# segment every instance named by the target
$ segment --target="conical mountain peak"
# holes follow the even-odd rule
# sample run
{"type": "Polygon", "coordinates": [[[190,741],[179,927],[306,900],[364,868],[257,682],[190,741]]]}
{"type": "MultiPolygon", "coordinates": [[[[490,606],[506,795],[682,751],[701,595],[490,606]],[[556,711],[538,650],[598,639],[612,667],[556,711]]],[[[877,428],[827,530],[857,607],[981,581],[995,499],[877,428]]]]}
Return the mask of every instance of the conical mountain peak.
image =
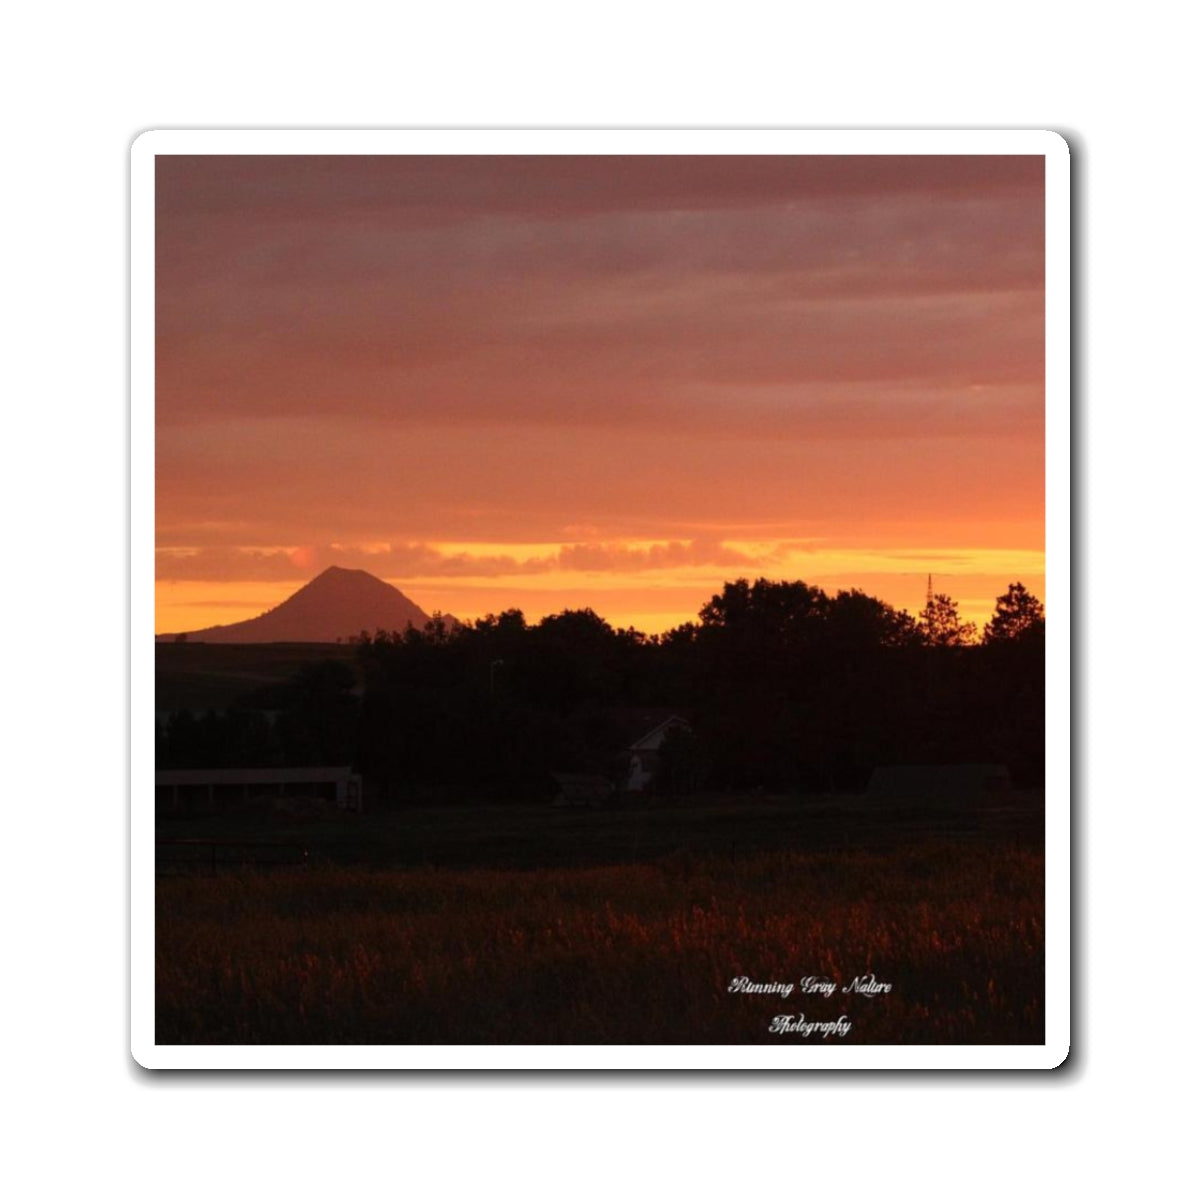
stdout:
{"type": "MultiPolygon", "coordinates": [[[[409,627],[422,629],[432,618],[398,589],[364,570],[335,566],[326,569],[273,609],[249,620],[187,632],[188,640],[218,643],[307,642],[332,642],[348,640],[364,631],[402,631],[409,627]]],[[[174,640],[179,634],[163,634],[157,640],[174,640]]]]}

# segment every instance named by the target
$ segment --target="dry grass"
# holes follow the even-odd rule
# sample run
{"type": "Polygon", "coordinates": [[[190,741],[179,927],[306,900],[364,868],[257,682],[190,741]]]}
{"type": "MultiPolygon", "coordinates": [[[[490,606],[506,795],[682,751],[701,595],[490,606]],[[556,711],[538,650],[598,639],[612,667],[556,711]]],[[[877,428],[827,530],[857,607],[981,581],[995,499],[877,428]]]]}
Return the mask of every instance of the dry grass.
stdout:
{"type": "Polygon", "coordinates": [[[1036,849],[930,842],[887,852],[760,853],[748,858],[676,856],[654,864],[535,870],[378,870],[339,867],[160,879],[157,886],[157,1041],[161,1043],[394,1044],[503,1043],[802,1043],[802,1038],[768,1034],[770,1019],[780,1012],[833,1021],[843,1011],[853,1024],[846,1043],[1040,1043],[1043,1039],[1043,865],[1036,849]],[[870,971],[895,987],[880,997],[730,995],[732,977],[798,982],[805,975],[827,975],[842,983],[870,971]]]}

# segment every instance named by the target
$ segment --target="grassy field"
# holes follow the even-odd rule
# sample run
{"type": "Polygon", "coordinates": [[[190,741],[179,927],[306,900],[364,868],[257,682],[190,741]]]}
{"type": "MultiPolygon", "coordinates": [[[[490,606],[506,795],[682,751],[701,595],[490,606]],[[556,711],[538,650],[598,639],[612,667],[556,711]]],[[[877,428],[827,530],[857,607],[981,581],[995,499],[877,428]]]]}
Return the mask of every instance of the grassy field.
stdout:
{"type": "Polygon", "coordinates": [[[631,864],[683,853],[735,859],[761,851],[891,848],[925,840],[1042,845],[1043,794],[1013,792],[1003,805],[993,807],[876,803],[865,797],[816,797],[728,796],[694,797],[680,802],[603,808],[556,808],[547,804],[417,807],[370,811],[361,816],[301,816],[259,811],[166,819],[159,824],[159,837],[230,843],[230,857],[261,842],[290,843],[303,850],[311,864],[352,866],[527,869],[631,864]]]}
{"type": "MultiPolygon", "coordinates": [[[[309,866],[165,874],[157,882],[157,1040],[161,1043],[449,1044],[454,1043],[811,1043],[823,1038],[767,1032],[777,1014],[830,1023],[843,1014],[852,1026],[840,1043],[1040,1043],[1043,1039],[1043,858],[1032,810],[973,816],[754,801],[632,813],[491,809],[424,810],[288,830],[310,846],[309,866]],[[821,975],[842,986],[870,973],[893,986],[887,994],[730,994],[731,979],[790,982],[821,975]]],[[[247,838],[280,832],[259,819],[218,830],[247,838]]],[[[163,833],[201,836],[218,828],[193,821],[163,833]]]]}

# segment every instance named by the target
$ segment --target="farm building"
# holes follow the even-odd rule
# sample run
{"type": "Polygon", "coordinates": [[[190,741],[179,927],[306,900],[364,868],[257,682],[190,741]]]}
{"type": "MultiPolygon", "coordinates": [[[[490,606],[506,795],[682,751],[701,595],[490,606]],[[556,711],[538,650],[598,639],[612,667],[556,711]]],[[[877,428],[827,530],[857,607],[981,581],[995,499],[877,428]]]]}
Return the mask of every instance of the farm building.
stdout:
{"type": "Polygon", "coordinates": [[[642,792],[652,783],[658,770],[661,748],[671,730],[676,729],[691,733],[691,727],[685,719],[677,715],[672,715],[655,726],[629,746],[629,772],[625,788],[630,792],[642,792]]]}
{"type": "Polygon", "coordinates": [[[979,803],[1003,795],[1011,790],[1011,780],[1007,767],[1000,764],[977,763],[941,765],[898,765],[877,767],[871,775],[867,795],[874,798],[919,801],[979,803]]]}
{"type": "Polygon", "coordinates": [[[353,812],[362,812],[362,778],[348,767],[316,767],[312,768],[193,769],[155,771],[157,812],[168,814],[188,814],[200,812],[219,812],[258,807],[285,809],[331,807],[353,812]]]}

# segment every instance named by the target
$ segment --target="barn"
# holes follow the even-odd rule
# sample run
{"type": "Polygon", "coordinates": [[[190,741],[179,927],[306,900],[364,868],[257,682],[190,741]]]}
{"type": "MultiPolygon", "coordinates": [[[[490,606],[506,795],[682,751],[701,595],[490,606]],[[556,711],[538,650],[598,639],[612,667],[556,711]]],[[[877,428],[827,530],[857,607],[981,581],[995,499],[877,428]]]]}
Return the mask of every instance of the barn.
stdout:
{"type": "Polygon", "coordinates": [[[873,771],[868,787],[867,795],[875,799],[938,803],[984,803],[1004,796],[1013,788],[1007,766],[993,763],[970,763],[966,764],[921,765],[916,764],[881,766],[873,771]]]}
{"type": "Polygon", "coordinates": [[[160,770],[155,773],[157,811],[164,814],[185,814],[235,811],[251,808],[334,808],[354,812],[362,812],[362,778],[349,767],[316,767],[312,768],[264,768],[160,770]]]}

